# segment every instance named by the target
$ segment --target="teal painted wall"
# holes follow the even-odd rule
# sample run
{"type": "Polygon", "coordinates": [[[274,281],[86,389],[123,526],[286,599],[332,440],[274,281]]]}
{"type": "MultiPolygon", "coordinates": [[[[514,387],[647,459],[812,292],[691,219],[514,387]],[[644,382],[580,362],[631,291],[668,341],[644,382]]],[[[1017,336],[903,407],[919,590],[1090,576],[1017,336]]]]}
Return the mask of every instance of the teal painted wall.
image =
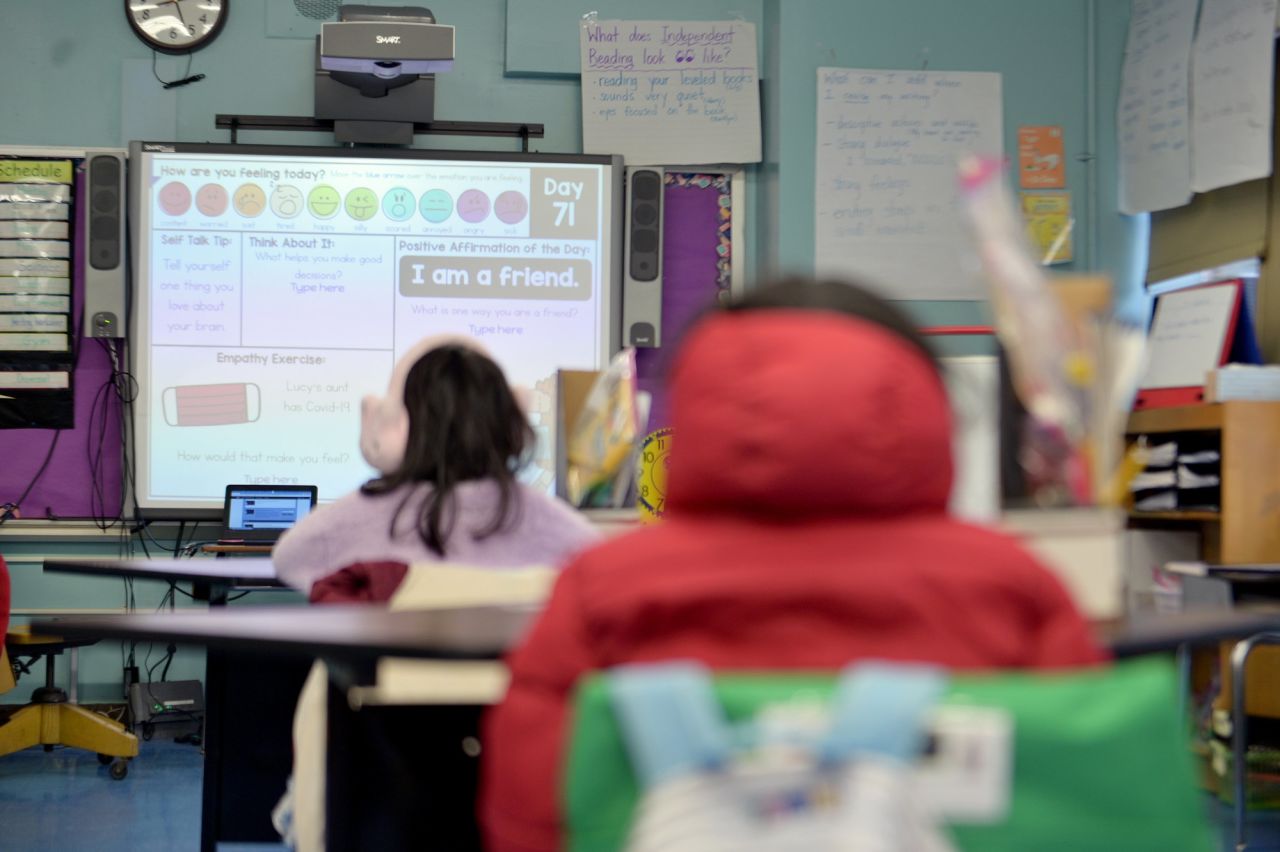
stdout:
{"type": "MultiPolygon", "coordinates": [[[[548,135],[532,144],[535,150],[573,152],[580,150],[579,83],[566,64],[564,26],[589,9],[649,18],[716,19],[735,12],[760,24],[765,162],[748,169],[748,273],[812,269],[815,73],[817,66],[916,68],[999,71],[1004,75],[1006,150],[1012,150],[1018,124],[1061,124],[1066,128],[1068,153],[1091,159],[1070,161],[1067,172],[1077,219],[1076,269],[1096,268],[1115,276],[1134,317],[1146,306],[1139,293],[1145,221],[1116,213],[1114,111],[1129,5],[1125,0],[696,0],[598,7],[574,0],[432,0],[438,19],[458,27],[456,70],[438,80],[437,114],[441,119],[542,122],[548,135]],[[1095,123],[1089,133],[1090,79],[1095,80],[1095,123]],[[1097,211],[1090,208],[1088,168],[1094,169],[1097,211]],[[539,60],[539,45],[560,45],[559,52],[539,60]]],[[[216,113],[309,115],[314,22],[299,18],[289,0],[234,0],[226,29],[215,44],[194,56],[191,71],[207,75],[202,82],[166,93],[151,76],[151,54],[131,35],[119,2],[22,3],[6,1],[0,37],[0,69],[7,83],[0,95],[0,145],[119,146],[131,139],[171,137],[181,141],[226,141],[213,124],[216,113]]],[[[15,606],[26,609],[119,607],[123,601],[122,583],[42,574],[39,561],[44,555],[115,555],[119,547],[113,536],[57,537],[18,535],[12,524],[0,529],[0,551],[14,559],[15,606]]],[[[101,644],[82,653],[81,684],[87,698],[119,695],[119,646],[101,644]]],[[[967,323],[986,319],[981,304],[916,303],[922,322],[967,323]]],[[[243,142],[328,144],[321,135],[243,133],[243,142]]],[[[202,673],[201,655],[182,651],[169,676],[194,678],[202,673]]],[[[165,590],[157,584],[137,584],[138,607],[155,608],[165,590]]],[[[433,147],[499,148],[513,142],[445,138],[433,147]]],[[[185,60],[163,57],[157,69],[166,80],[184,75],[185,60]]],[[[948,347],[955,354],[973,350],[972,342],[948,347]]],[[[164,542],[174,531],[164,528],[155,534],[164,542]]],[[[25,686],[4,698],[24,699],[25,686]]]]}
{"type": "MultiPolygon", "coordinates": [[[[1062,270],[1100,269],[1125,278],[1120,283],[1127,293],[1136,283],[1130,269],[1140,224],[1116,213],[1114,111],[1129,3],[1103,0],[1095,4],[1106,9],[1092,20],[1088,0],[766,0],[766,17],[779,20],[776,81],[766,80],[766,102],[771,84],[777,87],[769,125],[777,134],[767,147],[769,169],[777,168],[776,184],[767,188],[776,226],[759,250],[764,268],[811,272],[813,261],[816,68],[826,66],[881,69],[916,69],[1000,72],[1003,76],[1005,152],[1015,152],[1018,125],[1055,124],[1064,126],[1068,187],[1073,197],[1075,261],[1054,268],[1062,270]],[[1095,169],[1099,213],[1091,211],[1087,169],[1095,169]],[[1098,81],[1096,100],[1088,97],[1091,65],[1098,81]],[[1094,126],[1090,125],[1090,103],[1096,108],[1094,126]]],[[[911,307],[925,324],[966,324],[986,321],[985,305],[977,302],[914,302],[911,307]]],[[[979,341],[951,340],[947,350],[957,355],[982,348],[979,341]]]]}
{"type": "MultiPolygon", "coordinates": [[[[141,61],[149,75],[151,53],[131,34],[120,2],[79,2],[72,4],[5,3],[0,41],[0,66],[10,81],[22,80],[21,88],[9,86],[1,97],[5,119],[0,125],[0,144],[112,146],[138,137],[138,128],[173,103],[178,141],[227,141],[226,133],[213,128],[217,113],[311,115],[314,25],[297,15],[290,0],[234,0],[226,27],[216,43],[193,55],[192,73],[206,73],[206,80],[165,93],[158,83],[123,90],[121,82],[127,63],[141,61]],[[279,21],[288,19],[300,22],[290,30],[301,37],[271,37],[268,31],[285,32],[279,21]],[[139,116],[131,126],[122,126],[122,110],[139,116]]],[[[501,0],[433,0],[429,4],[441,22],[457,26],[458,60],[452,73],[442,76],[437,87],[437,117],[452,120],[517,121],[543,122],[548,136],[533,145],[541,151],[580,151],[579,87],[576,79],[505,79],[505,2],[501,0]]],[[[328,144],[322,135],[306,139],[296,134],[241,134],[242,141],[328,144]]],[[[431,147],[496,148],[504,142],[447,137],[431,147]]],[[[187,60],[161,57],[160,71],[165,80],[180,76],[187,60]]]]}

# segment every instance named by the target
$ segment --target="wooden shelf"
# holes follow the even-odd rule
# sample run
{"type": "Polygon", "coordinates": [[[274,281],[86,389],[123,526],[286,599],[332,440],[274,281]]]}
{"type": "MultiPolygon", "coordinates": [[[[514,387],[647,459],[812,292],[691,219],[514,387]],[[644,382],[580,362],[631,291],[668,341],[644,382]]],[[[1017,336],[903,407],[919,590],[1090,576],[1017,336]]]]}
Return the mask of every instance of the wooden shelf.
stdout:
{"type": "Polygon", "coordinates": [[[1223,403],[1194,405],[1177,407],[1159,408],[1133,412],[1127,421],[1126,434],[1133,435],[1191,431],[1215,431],[1223,429],[1228,420],[1241,419],[1266,418],[1269,412],[1274,412],[1277,403],[1268,401],[1252,401],[1238,400],[1223,403]]]}
{"type": "Polygon", "coordinates": [[[1129,511],[1129,519],[1137,521],[1145,520],[1160,521],[1181,521],[1220,522],[1222,518],[1221,512],[1205,510],[1170,510],[1166,511],[1129,511]]]}
{"type": "Polygon", "coordinates": [[[1178,433],[1217,433],[1217,445],[1220,451],[1221,512],[1195,511],[1130,512],[1130,523],[1196,524],[1203,537],[1203,555],[1207,561],[1223,565],[1265,563],[1280,563],[1280,402],[1232,401],[1223,403],[1152,409],[1131,414],[1126,428],[1131,440],[1140,435],[1174,435],[1178,433]]]}
{"type": "Polygon", "coordinates": [[[1224,406],[1220,404],[1201,404],[1188,406],[1161,408],[1133,412],[1129,418],[1126,431],[1131,435],[1189,431],[1211,431],[1221,429],[1224,421],[1224,406]]]}

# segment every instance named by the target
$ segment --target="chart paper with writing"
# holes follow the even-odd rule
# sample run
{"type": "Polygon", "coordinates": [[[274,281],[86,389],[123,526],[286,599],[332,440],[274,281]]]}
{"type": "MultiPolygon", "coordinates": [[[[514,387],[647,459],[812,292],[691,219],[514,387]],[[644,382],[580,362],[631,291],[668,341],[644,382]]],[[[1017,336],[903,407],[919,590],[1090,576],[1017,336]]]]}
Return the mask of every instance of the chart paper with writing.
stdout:
{"type": "Polygon", "coordinates": [[[1189,90],[1191,50],[1198,0],[1133,0],[1123,68],[1117,118],[1120,154],[1120,211],[1129,214],[1166,209],[1186,204],[1192,196],[1191,171],[1189,90]]]}
{"type": "Polygon", "coordinates": [[[735,163],[759,161],[762,157],[756,34],[755,24],[741,21],[698,22],[634,21],[600,21],[585,19],[580,26],[584,153],[622,154],[628,165],[735,163]]]}
{"type": "Polygon", "coordinates": [[[818,68],[815,194],[815,266],[818,274],[857,277],[895,299],[973,300],[986,298],[974,245],[958,208],[957,163],[968,154],[1003,155],[1001,77],[997,73],[896,71],[818,68]]]}
{"type": "Polygon", "coordinates": [[[1271,175],[1272,141],[1274,31],[1277,0],[1204,0],[1193,50],[1192,83],[1192,187],[1197,193],[1271,175]]]}

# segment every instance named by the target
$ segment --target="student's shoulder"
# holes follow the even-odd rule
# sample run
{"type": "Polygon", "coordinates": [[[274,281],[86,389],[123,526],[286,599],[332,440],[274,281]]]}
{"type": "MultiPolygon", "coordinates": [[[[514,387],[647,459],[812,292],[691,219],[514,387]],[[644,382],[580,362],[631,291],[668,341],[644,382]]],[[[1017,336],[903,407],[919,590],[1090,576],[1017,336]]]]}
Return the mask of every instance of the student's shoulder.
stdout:
{"type": "Polygon", "coordinates": [[[995,560],[999,565],[1026,565],[1035,566],[1039,563],[1022,540],[1012,533],[996,527],[978,524],[952,518],[948,518],[937,526],[937,544],[956,547],[958,553],[995,560]]]}
{"type": "Polygon", "coordinates": [[[574,572],[586,582],[612,582],[612,578],[622,574],[636,577],[638,568],[644,576],[653,573],[655,568],[684,562],[692,552],[705,551],[704,543],[682,536],[680,525],[671,523],[645,524],[637,522],[634,528],[604,536],[597,533],[598,539],[578,554],[571,564],[574,572]]]}
{"type": "Polygon", "coordinates": [[[526,515],[528,522],[537,523],[550,522],[578,529],[593,530],[592,524],[584,514],[570,506],[568,503],[541,490],[522,484],[519,488],[522,513],[526,515]]]}
{"type": "Polygon", "coordinates": [[[1008,531],[957,520],[948,520],[944,534],[946,543],[954,554],[951,564],[963,567],[968,575],[981,577],[990,584],[1037,595],[1056,592],[1063,585],[1059,576],[1037,556],[1023,539],[1008,531]]]}
{"type": "Polygon", "coordinates": [[[403,487],[392,491],[370,494],[357,489],[336,499],[332,502],[319,507],[302,520],[299,525],[306,524],[338,528],[358,527],[367,523],[372,519],[394,510],[411,489],[403,487]]]}

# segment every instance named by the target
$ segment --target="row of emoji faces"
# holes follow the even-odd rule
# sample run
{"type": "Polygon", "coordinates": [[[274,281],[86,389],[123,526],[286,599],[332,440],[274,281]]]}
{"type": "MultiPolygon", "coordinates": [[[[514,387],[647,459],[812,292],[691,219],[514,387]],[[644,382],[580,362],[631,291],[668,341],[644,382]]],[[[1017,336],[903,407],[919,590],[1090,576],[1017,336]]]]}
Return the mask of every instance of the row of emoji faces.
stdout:
{"type": "Polygon", "coordinates": [[[439,223],[448,219],[455,209],[462,220],[471,223],[482,222],[492,213],[505,224],[513,225],[523,221],[528,214],[529,207],[526,195],[516,190],[504,191],[492,200],[480,189],[470,189],[461,193],[455,201],[450,193],[442,189],[427,190],[419,199],[407,188],[395,188],[388,191],[380,199],[374,190],[362,187],[349,190],[344,198],[334,187],[323,184],[314,187],[304,196],[298,187],[286,184],[274,186],[269,197],[262,187],[253,183],[242,184],[231,194],[221,184],[207,183],[193,193],[182,181],[171,181],[158,190],[157,201],[162,211],[169,216],[182,216],[193,206],[206,217],[221,217],[231,205],[241,217],[252,218],[259,216],[269,207],[279,218],[294,218],[306,210],[317,219],[330,219],[342,208],[351,219],[366,221],[381,211],[389,220],[406,221],[418,212],[428,222],[439,223]]]}

